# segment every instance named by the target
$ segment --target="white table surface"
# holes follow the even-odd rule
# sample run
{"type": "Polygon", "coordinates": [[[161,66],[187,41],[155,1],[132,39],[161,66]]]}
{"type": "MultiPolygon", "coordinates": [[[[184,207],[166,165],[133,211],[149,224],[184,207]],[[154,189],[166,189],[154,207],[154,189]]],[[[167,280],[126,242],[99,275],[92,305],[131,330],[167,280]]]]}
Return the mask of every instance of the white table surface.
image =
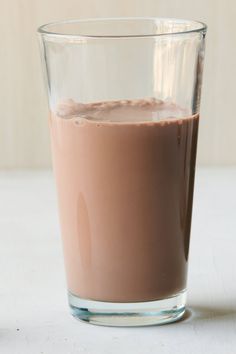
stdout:
{"type": "Polygon", "coordinates": [[[0,354],[70,354],[74,353],[105,354],[136,354],[157,353],[168,354],[179,353],[183,354],[208,353],[221,354],[236,353],[236,168],[202,168],[197,171],[194,205],[188,286],[189,290],[188,301],[189,311],[184,321],[170,325],[138,328],[122,328],[100,327],[79,322],[70,316],[67,306],[62,252],[59,234],[55,189],[51,172],[41,171],[0,172],[0,354]]]}

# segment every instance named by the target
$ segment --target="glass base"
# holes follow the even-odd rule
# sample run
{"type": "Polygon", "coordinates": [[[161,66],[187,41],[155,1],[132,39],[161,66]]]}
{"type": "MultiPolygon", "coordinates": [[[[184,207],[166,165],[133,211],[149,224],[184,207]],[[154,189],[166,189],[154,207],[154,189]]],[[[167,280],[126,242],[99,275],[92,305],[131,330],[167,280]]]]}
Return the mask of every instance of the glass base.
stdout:
{"type": "Polygon", "coordinates": [[[129,303],[119,303],[105,302],[82,299],[70,293],[68,295],[72,315],[76,318],[82,321],[97,325],[112,326],[142,326],[159,325],[177,321],[184,315],[186,299],[186,291],[183,291],[169,298],[153,301],[129,303]]]}

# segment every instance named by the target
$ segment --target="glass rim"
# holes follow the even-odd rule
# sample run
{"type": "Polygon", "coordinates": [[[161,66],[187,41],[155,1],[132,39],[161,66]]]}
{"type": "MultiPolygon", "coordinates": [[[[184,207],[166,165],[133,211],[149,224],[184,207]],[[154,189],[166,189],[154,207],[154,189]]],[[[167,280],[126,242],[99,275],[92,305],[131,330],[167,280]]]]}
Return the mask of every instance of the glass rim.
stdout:
{"type": "Polygon", "coordinates": [[[38,27],[37,32],[41,35],[45,35],[51,37],[59,38],[76,39],[109,39],[142,38],[151,38],[167,36],[181,35],[195,33],[201,33],[205,34],[207,30],[207,26],[204,22],[193,20],[189,20],[176,18],[160,17],[107,17],[105,18],[95,18],[77,19],[57,21],[47,23],[38,27]],[[162,21],[171,21],[174,23],[179,24],[183,23],[188,24],[193,26],[188,29],[181,31],[166,32],[159,33],[131,34],[127,34],[113,35],[108,33],[103,35],[91,34],[76,34],[50,31],[50,27],[62,25],[79,24],[87,23],[104,22],[118,22],[121,21],[134,21],[138,22],[145,21],[151,21],[155,22],[162,21]]]}

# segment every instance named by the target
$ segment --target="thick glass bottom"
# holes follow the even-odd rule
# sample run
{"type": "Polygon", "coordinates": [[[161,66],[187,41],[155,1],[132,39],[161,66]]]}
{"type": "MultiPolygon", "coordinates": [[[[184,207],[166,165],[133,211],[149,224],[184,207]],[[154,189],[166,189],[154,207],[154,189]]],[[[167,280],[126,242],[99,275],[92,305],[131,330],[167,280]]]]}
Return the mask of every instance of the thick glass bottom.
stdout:
{"type": "Polygon", "coordinates": [[[105,302],[82,299],[70,293],[68,295],[72,315],[76,318],[82,321],[97,325],[112,326],[142,326],[159,325],[177,321],[184,315],[186,299],[186,291],[183,291],[173,296],[168,298],[155,301],[128,303],[119,303],[105,302]]]}

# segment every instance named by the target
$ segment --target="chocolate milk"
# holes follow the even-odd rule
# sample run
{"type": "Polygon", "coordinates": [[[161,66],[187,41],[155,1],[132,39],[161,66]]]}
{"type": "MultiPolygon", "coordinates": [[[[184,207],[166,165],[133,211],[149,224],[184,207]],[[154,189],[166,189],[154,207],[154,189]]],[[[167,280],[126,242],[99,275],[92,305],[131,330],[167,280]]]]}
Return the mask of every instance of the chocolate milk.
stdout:
{"type": "Polygon", "coordinates": [[[50,121],[54,169],[58,189],[60,218],[69,291],[76,296],[86,299],[113,302],[133,302],[158,300],[170,297],[185,289],[189,244],[198,125],[199,115],[191,116],[173,104],[150,99],[143,100],[103,102],[91,104],[79,104],[70,100],[59,105],[56,112],[51,115],[50,121]]]}

